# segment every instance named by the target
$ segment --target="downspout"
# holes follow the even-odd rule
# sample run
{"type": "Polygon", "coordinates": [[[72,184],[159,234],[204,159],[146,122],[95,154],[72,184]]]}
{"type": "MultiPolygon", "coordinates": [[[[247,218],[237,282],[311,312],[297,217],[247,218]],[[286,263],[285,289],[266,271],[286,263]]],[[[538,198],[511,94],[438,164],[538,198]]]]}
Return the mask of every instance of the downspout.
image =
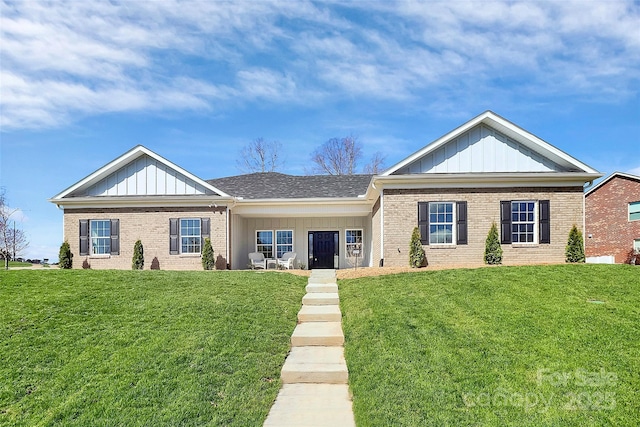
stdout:
{"type": "Polygon", "coordinates": [[[380,191],[380,260],[379,265],[382,266],[384,265],[384,190],[383,187],[380,191]]]}

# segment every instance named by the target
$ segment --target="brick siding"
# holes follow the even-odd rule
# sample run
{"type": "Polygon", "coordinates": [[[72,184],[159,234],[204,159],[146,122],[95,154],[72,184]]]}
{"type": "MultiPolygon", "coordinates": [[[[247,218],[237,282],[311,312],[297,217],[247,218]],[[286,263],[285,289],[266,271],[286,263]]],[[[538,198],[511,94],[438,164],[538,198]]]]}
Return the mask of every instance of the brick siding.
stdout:
{"type": "Polygon", "coordinates": [[[418,202],[443,201],[467,201],[468,237],[468,245],[423,245],[429,265],[463,265],[483,263],[486,237],[493,221],[500,227],[500,200],[550,200],[551,244],[503,244],[503,264],[563,263],[565,259],[565,249],[570,229],[575,223],[581,230],[583,223],[583,187],[561,188],[499,188],[477,189],[446,189],[384,190],[384,266],[408,266],[408,252],[410,239],[413,228],[417,226],[418,202]]]}
{"type": "Polygon", "coordinates": [[[585,197],[585,244],[587,257],[614,256],[616,264],[625,262],[628,253],[633,247],[633,241],[640,238],[640,221],[629,221],[628,207],[630,202],[640,201],[640,182],[621,176],[615,176],[585,197]]]}
{"type": "Polygon", "coordinates": [[[161,270],[202,270],[201,255],[169,255],[169,218],[210,218],[210,236],[217,268],[225,268],[228,261],[226,250],[226,207],[212,208],[124,208],[102,209],[69,209],[64,211],[64,238],[69,242],[73,256],[73,267],[80,270],[85,262],[93,269],[131,269],[134,245],[136,240],[141,239],[144,250],[145,270],[151,268],[152,260],[156,257],[161,270]],[[119,232],[120,248],[119,255],[80,256],[79,245],[79,222],[83,219],[118,219],[120,228],[119,232]]]}

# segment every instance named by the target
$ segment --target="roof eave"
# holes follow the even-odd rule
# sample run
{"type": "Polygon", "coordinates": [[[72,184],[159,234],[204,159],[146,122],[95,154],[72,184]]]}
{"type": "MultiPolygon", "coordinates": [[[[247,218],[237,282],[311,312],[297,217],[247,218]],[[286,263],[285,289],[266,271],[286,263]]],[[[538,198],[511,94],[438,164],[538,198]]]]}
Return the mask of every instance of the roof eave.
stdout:
{"type": "Polygon", "coordinates": [[[112,196],[90,197],[79,197],[59,199],[52,198],[47,200],[62,209],[101,208],[123,208],[146,207],[203,207],[216,205],[225,206],[233,203],[234,199],[230,197],[226,197],[211,195],[180,195],[176,196],[112,196]]]}

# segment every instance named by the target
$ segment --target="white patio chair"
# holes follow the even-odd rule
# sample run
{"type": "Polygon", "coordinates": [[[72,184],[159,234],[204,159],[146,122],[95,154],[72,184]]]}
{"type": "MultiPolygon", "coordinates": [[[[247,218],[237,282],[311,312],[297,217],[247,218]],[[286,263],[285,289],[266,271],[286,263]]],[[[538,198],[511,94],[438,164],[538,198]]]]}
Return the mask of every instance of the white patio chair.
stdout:
{"type": "Polygon", "coordinates": [[[281,266],[288,269],[294,268],[294,261],[296,257],[296,253],[294,252],[285,252],[280,259],[277,260],[278,264],[278,266],[281,266]]]}
{"type": "Polygon", "coordinates": [[[266,261],[264,256],[263,253],[259,252],[253,252],[248,255],[251,263],[251,267],[254,269],[259,268],[265,269],[266,271],[266,261]]]}

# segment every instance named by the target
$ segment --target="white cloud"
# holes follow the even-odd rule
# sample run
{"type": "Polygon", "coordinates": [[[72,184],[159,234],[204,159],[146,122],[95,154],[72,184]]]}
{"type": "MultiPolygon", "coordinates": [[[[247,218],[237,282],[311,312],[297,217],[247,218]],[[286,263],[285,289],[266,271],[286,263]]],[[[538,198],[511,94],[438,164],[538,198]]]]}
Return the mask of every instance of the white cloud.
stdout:
{"type": "Polygon", "coordinates": [[[168,0],[160,2],[1,2],[0,47],[3,60],[0,93],[3,105],[1,123],[4,129],[59,126],[83,116],[112,112],[145,111],[222,110],[250,102],[314,104],[336,100],[362,98],[402,103],[403,108],[458,112],[461,104],[469,105],[469,93],[502,91],[534,97],[572,96],[599,102],[615,102],[638,93],[640,60],[640,5],[631,1],[585,2],[513,2],[505,1],[479,2],[356,2],[347,4],[296,2],[225,2],[168,0]]]}
{"type": "Polygon", "coordinates": [[[632,174],[638,176],[640,176],[640,166],[633,168],[627,171],[627,173],[632,174]]]}

